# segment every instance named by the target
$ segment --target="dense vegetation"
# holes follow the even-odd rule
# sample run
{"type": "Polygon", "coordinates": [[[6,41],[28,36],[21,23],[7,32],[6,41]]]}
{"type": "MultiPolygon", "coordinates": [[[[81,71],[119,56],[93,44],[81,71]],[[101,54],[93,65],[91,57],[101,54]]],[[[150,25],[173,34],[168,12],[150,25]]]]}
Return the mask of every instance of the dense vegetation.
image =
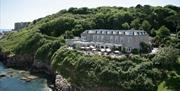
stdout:
{"type": "MultiPolygon", "coordinates": [[[[55,69],[62,75],[67,78],[70,82],[79,86],[95,87],[96,86],[109,87],[113,89],[113,91],[116,90],[120,89],[125,90],[130,90],[153,91],[157,89],[157,85],[163,80],[167,78],[167,77],[171,71],[178,70],[180,65],[177,60],[179,54],[179,50],[169,47],[165,48],[162,48],[157,55],[142,56],[134,55],[127,57],[125,56],[121,58],[115,59],[117,58],[113,58],[98,56],[86,56],[74,50],[69,50],[65,48],[61,48],[53,55],[52,60],[52,64],[54,68],[55,69]]],[[[178,85],[179,87],[179,83],[174,85],[178,85]]],[[[179,79],[179,75],[178,78],[176,79],[179,79]]],[[[177,74],[176,71],[175,74],[177,74]]]]}
{"type": "Polygon", "coordinates": [[[55,71],[56,71],[64,77],[71,83],[74,85],[82,87],[90,87],[95,86],[108,87],[114,90],[122,89],[125,90],[138,90],[153,91],[157,89],[157,86],[159,91],[163,90],[162,86],[167,86],[171,89],[178,90],[180,86],[179,83],[180,75],[180,56],[179,52],[180,46],[180,7],[169,5],[162,7],[158,6],[154,7],[147,5],[142,6],[138,5],[135,7],[124,8],[122,7],[101,7],[89,9],[85,7],[83,8],[71,8],[67,10],[62,10],[55,14],[51,15],[35,20],[27,27],[23,29],[19,32],[13,32],[9,33],[4,37],[0,41],[0,51],[6,52],[10,54],[33,54],[35,58],[40,60],[45,63],[52,65],[55,71]],[[95,56],[87,56],[74,50],[66,50],[64,38],[71,38],[74,36],[79,36],[84,30],[89,29],[132,29],[130,28],[138,29],[142,29],[146,31],[153,38],[152,45],[154,47],[159,47],[160,51],[156,54],[142,54],[144,53],[148,53],[149,51],[143,49],[148,47],[144,44],[140,44],[144,47],[141,51],[142,55],[138,55],[136,50],[134,50],[135,55],[131,55],[120,58],[112,58],[101,56],[93,55],[95,56]]]}

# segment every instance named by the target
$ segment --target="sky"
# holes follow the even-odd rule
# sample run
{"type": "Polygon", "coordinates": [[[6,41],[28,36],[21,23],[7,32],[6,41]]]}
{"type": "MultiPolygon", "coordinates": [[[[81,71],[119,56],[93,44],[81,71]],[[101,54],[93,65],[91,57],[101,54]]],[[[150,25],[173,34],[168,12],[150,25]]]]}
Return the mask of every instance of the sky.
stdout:
{"type": "Polygon", "coordinates": [[[93,8],[101,6],[115,6],[128,7],[135,6],[138,4],[145,5],[147,4],[153,6],[164,6],[169,4],[179,6],[180,8],[180,0],[0,0],[0,29],[13,29],[14,27],[14,23],[17,22],[30,22],[36,19],[50,15],[59,11],[63,9],[67,9],[71,7],[86,7],[93,8]]]}

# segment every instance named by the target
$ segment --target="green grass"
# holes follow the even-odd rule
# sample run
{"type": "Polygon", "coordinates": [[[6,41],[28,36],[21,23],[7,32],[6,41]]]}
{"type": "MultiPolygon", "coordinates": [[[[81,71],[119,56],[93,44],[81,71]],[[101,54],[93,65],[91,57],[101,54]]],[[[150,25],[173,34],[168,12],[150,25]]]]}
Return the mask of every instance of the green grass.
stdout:
{"type": "Polygon", "coordinates": [[[12,32],[7,34],[7,36],[5,36],[5,38],[0,39],[0,43],[3,49],[3,51],[10,51],[10,52],[15,48],[17,47],[20,42],[25,41],[23,40],[27,38],[35,32],[33,31],[23,30],[25,31],[16,32],[12,32]]]}

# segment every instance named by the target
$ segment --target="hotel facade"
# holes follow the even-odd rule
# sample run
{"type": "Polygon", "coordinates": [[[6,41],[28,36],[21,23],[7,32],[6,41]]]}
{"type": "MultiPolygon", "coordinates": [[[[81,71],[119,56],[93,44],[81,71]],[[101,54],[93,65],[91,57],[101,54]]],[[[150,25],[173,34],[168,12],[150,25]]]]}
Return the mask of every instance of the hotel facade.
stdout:
{"type": "Polygon", "coordinates": [[[87,30],[82,33],[80,38],[78,37],[73,38],[75,39],[67,39],[66,41],[69,47],[70,46],[75,48],[88,47],[93,46],[94,48],[99,49],[105,49],[109,48],[110,49],[114,48],[125,49],[125,51],[130,52],[133,50],[131,49],[140,49],[140,43],[143,42],[147,44],[151,44],[150,40],[150,36],[145,31],[141,30],[112,30],[100,29],[97,29],[93,30],[87,30]]]}

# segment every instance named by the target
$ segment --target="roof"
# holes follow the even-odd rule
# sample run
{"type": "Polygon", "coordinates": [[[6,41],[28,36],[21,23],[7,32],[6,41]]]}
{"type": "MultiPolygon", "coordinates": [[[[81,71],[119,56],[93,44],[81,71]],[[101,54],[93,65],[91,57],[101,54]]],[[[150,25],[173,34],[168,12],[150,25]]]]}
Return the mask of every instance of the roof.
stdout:
{"type": "Polygon", "coordinates": [[[94,29],[92,30],[87,30],[82,33],[85,34],[114,34],[118,35],[116,34],[123,35],[121,34],[128,35],[147,35],[147,32],[143,30],[116,30],[102,29],[94,29]]]}

